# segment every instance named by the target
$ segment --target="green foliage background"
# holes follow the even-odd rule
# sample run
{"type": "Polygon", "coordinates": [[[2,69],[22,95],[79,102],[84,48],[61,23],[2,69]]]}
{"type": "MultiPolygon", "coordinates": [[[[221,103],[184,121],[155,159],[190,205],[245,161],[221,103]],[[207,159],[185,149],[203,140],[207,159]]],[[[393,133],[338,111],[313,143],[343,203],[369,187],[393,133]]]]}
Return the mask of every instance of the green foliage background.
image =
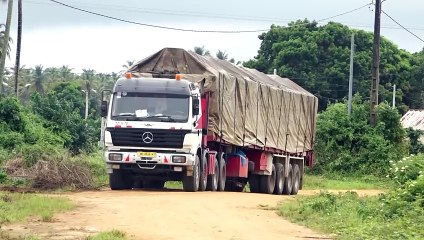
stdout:
{"type": "MultiPolygon", "coordinates": [[[[351,39],[351,34],[355,32],[354,82],[353,80],[354,91],[364,97],[368,97],[371,84],[371,71],[373,36],[371,32],[351,29],[343,24],[331,22],[325,25],[319,26],[317,22],[306,20],[300,20],[291,23],[286,27],[272,25],[269,31],[260,35],[261,44],[258,54],[255,58],[244,63],[244,66],[258,69],[260,71],[271,74],[275,68],[281,77],[288,77],[318,97],[320,110],[325,109],[329,102],[339,101],[346,97],[348,92],[349,66],[351,39]]],[[[379,98],[381,102],[391,101],[392,88],[393,84],[397,85],[396,97],[398,109],[403,113],[409,108],[422,108],[424,104],[422,95],[424,75],[424,51],[413,54],[399,48],[389,40],[382,36],[381,47],[380,80],[379,98]]]]}

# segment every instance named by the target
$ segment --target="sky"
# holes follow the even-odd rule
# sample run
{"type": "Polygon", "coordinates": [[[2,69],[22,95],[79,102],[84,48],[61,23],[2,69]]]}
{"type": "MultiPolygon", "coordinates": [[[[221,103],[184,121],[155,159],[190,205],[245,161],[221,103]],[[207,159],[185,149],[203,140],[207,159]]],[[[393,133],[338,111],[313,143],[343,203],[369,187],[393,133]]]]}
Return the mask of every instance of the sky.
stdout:
{"type": "MultiPolygon", "coordinates": [[[[166,47],[192,49],[196,46],[205,46],[213,55],[219,50],[224,50],[237,61],[246,61],[256,56],[260,46],[259,33],[195,33],[161,29],[125,23],[92,15],[62,6],[49,0],[23,0],[23,32],[21,64],[30,67],[41,64],[45,67],[59,67],[65,64],[78,73],[85,69],[93,69],[99,72],[108,73],[121,71],[127,60],[140,60],[166,47]]],[[[58,0],[69,5],[110,16],[140,23],[196,30],[267,30],[271,24],[286,26],[289,22],[301,19],[317,20],[326,18],[355,9],[371,2],[372,0],[299,0],[295,1],[281,0],[178,0],[147,1],[133,0],[120,1],[104,0],[58,0]]],[[[420,21],[424,8],[424,0],[385,0],[383,4],[383,10],[424,40],[424,21],[420,21]]],[[[410,52],[422,51],[424,43],[399,27],[383,14],[381,34],[402,48],[410,52]]],[[[373,7],[365,7],[357,11],[329,20],[342,23],[350,27],[369,31],[373,31],[374,17],[373,7]]],[[[16,41],[17,0],[15,6],[11,36],[16,41]]],[[[6,22],[6,4],[0,4],[0,22],[6,22]]],[[[14,65],[14,49],[17,44],[13,41],[11,59],[6,62],[9,67],[14,65]]],[[[323,21],[319,24],[324,24],[329,21],[323,21]]]]}

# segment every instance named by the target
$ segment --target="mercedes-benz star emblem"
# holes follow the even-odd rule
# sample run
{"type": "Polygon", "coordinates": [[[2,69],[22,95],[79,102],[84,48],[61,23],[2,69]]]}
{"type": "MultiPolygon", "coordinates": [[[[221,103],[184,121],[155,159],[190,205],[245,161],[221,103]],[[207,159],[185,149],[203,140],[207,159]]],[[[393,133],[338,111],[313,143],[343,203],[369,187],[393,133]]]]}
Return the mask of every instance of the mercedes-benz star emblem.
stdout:
{"type": "Polygon", "coordinates": [[[152,142],[153,142],[153,134],[150,132],[145,132],[144,134],[143,132],[142,138],[143,142],[148,144],[152,142]]]}

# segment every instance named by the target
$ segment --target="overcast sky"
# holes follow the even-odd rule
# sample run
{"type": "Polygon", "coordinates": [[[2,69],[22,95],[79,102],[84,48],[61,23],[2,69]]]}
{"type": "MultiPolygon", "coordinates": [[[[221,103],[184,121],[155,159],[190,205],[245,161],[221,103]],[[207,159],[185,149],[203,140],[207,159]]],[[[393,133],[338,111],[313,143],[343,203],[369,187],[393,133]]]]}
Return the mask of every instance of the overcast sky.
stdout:
{"type": "MultiPolygon", "coordinates": [[[[258,37],[259,33],[239,33],[235,34],[182,32],[141,26],[123,23],[70,9],[47,0],[24,0],[24,21],[21,63],[29,67],[40,64],[46,67],[59,67],[65,64],[79,72],[84,68],[90,68],[100,72],[119,72],[127,60],[140,60],[165,47],[175,47],[187,49],[203,45],[214,54],[218,49],[227,51],[229,56],[241,61],[245,61],[252,58],[256,55],[260,45],[258,37]]],[[[281,0],[205,0],[163,0],[149,1],[129,0],[123,1],[101,0],[58,0],[64,3],[77,7],[115,17],[142,23],[196,30],[247,30],[268,29],[271,24],[286,25],[290,21],[307,18],[311,20],[322,19],[357,8],[371,2],[371,0],[299,0],[295,1],[281,0]]],[[[424,23],[422,16],[424,9],[424,0],[388,0],[383,3],[383,10],[423,39],[424,37],[424,23]]],[[[403,30],[386,17],[382,16],[382,34],[402,48],[412,52],[420,51],[424,48],[424,43],[403,30]]],[[[331,20],[353,27],[373,31],[374,12],[367,7],[352,13],[331,20]]],[[[4,22],[6,17],[6,4],[1,4],[0,9],[0,22],[4,22]]],[[[12,37],[16,40],[16,12],[15,10],[12,37]]],[[[13,62],[9,59],[8,66],[12,66],[13,62]]],[[[16,47],[14,41],[12,48],[16,47]]]]}

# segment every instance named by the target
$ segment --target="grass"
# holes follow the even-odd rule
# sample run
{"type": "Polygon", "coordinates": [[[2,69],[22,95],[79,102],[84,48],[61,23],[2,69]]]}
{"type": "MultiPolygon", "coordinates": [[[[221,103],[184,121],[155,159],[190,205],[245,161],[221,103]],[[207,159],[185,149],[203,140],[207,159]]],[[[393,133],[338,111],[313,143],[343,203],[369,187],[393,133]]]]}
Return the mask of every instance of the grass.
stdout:
{"type": "Polygon", "coordinates": [[[377,189],[381,190],[390,188],[392,184],[387,181],[378,178],[372,177],[356,177],[334,176],[319,176],[306,174],[304,177],[304,189],[309,190],[356,190],[373,189],[377,189]]]}
{"type": "Polygon", "coordinates": [[[99,233],[94,236],[88,237],[87,240],[125,240],[129,239],[125,233],[118,230],[111,230],[113,231],[108,231],[99,233]]]}
{"type": "Polygon", "coordinates": [[[165,184],[165,188],[169,189],[173,189],[182,190],[183,188],[182,182],[178,181],[167,181],[165,184]]]}
{"type": "Polygon", "coordinates": [[[73,209],[74,207],[73,203],[69,200],[65,198],[57,197],[46,197],[38,195],[33,194],[17,193],[12,193],[0,192],[0,225],[7,223],[12,223],[22,221],[30,217],[39,217],[42,221],[47,222],[53,221],[53,215],[56,213],[65,211],[73,209]]]}
{"type": "Polygon", "coordinates": [[[356,193],[351,192],[336,194],[321,192],[319,195],[304,197],[299,197],[294,201],[281,203],[278,208],[278,213],[285,218],[297,223],[327,234],[334,234],[339,239],[424,239],[424,230],[421,225],[424,220],[424,210],[420,205],[408,204],[398,205],[398,203],[390,204],[382,197],[359,197],[356,193]]]}
{"type": "MultiPolygon", "coordinates": [[[[319,176],[315,175],[305,174],[304,179],[304,188],[302,189],[309,190],[364,190],[368,189],[383,190],[389,189],[392,185],[392,183],[378,178],[372,177],[357,177],[335,176],[319,176]]],[[[169,181],[165,183],[165,188],[170,189],[182,189],[182,183],[175,181],[169,181]]],[[[247,183],[246,187],[246,191],[249,191],[249,186],[247,183]]]]}

